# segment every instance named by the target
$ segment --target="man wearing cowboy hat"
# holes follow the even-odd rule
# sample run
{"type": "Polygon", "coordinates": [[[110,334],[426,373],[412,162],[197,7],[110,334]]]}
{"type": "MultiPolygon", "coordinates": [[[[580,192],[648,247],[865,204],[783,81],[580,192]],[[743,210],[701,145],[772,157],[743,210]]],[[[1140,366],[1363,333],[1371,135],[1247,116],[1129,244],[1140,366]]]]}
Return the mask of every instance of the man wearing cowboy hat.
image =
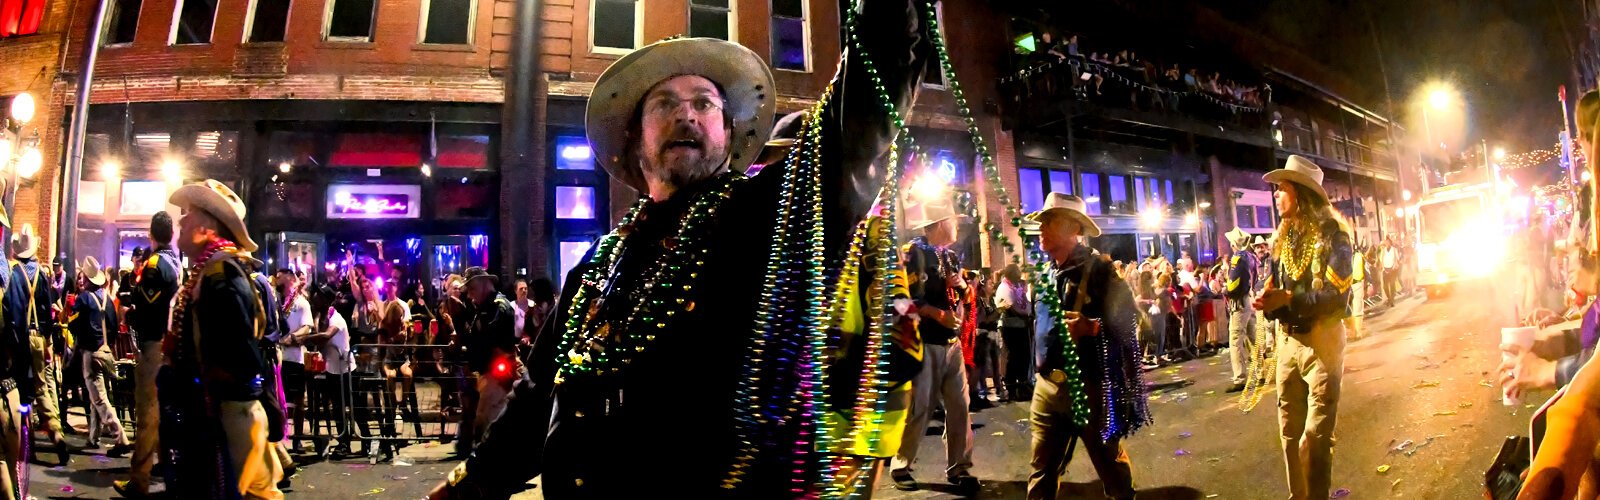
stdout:
{"type": "Polygon", "coordinates": [[[1074,195],[1051,192],[1043,209],[1025,216],[1040,227],[1040,248],[1048,256],[1046,288],[1035,293],[1056,295],[1060,311],[1052,311],[1046,300],[1039,300],[1040,336],[1035,339],[1038,374],[1031,404],[1032,455],[1027,497],[1031,500],[1054,500],[1065,478],[1073,441],[1081,441],[1102,483],[1107,498],[1133,498],[1135,494],[1130,459],[1120,442],[1150,422],[1144,386],[1140,379],[1136,334],[1138,313],[1129,287],[1117,274],[1108,258],[1089,246],[1082,238],[1100,236],[1101,230],[1087,214],[1085,201],[1074,195]],[[1077,369],[1089,408],[1088,426],[1079,426],[1074,420],[1074,396],[1068,385],[1067,347],[1077,353],[1077,369]],[[1064,329],[1053,319],[1058,313],[1064,320],[1064,329]]]}
{"type": "Polygon", "coordinates": [[[61,339],[59,327],[53,321],[57,299],[56,289],[35,255],[37,250],[38,238],[32,225],[25,223],[11,236],[9,247],[12,257],[10,277],[7,281],[3,312],[6,324],[18,337],[26,335],[32,352],[32,372],[27,384],[19,384],[25,394],[31,394],[32,408],[38,420],[46,429],[57,454],[60,465],[66,465],[70,459],[58,407],[57,387],[61,360],[55,355],[54,344],[61,339]]]}
{"type": "Polygon", "coordinates": [[[1280,435],[1291,499],[1321,499],[1330,496],[1335,423],[1340,396],[1345,340],[1342,319],[1349,315],[1349,295],[1352,282],[1353,249],[1349,229],[1331,205],[1321,184],[1323,172],[1307,158],[1291,155],[1283,168],[1267,173],[1263,179],[1276,185],[1275,202],[1281,218],[1272,250],[1273,259],[1264,292],[1252,305],[1278,324],[1276,359],[1280,435]]]}
{"type": "MultiPolygon", "coordinates": [[[[633,498],[659,495],[662,484],[689,498],[780,498],[794,496],[796,455],[810,467],[811,445],[762,446],[749,436],[801,436],[800,420],[740,416],[750,409],[735,403],[761,392],[788,401],[793,382],[767,376],[797,368],[800,359],[753,352],[751,337],[766,326],[756,324],[775,240],[785,175],[806,165],[790,161],[768,164],[755,176],[742,176],[768,140],[779,91],[763,57],[735,43],[705,38],[662,40],[621,57],[598,78],[587,107],[587,133],[598,163],[613,177],[646,196],[633,221],[615,230],[613,254],[593,256],[614,266],[581,265],[569,274],[557,324],[568,327],[532,349],[534,387],[521,388],[470,459],[435,494],[504,496],[538,473],[547,497],[633,498]],[[691,215],[707,235],[681,239],[691,215]],[[753,387],[745,370],[755,370],[774,387],[753,387]],[[657,286],[657,276],[670,276],[675,289],[657,286]],[[527,424],[549,418],[548,432],[527,424]],[[698,271],[672,274],[687,263],[698,271]],[[660,307],[659,316],[634,316],[660,307]]],[[[885,174],[872,165],[900,131],[886,113],[886,103],[907,110],[932,52],[925,20],[927,2],[862,2],[852,14],[863,28],[856,40],[864,53],[846,56],[828,98],[806,122],[817,134],[801,142],[817,147],[820,197],[823,267],[837,271],[853,229],[865,216],[885,174]]],[[[797,307],[775,313],[786,321],[806,308],[797,307]]]]}
{"type": "Polygon", "coordinates": [[[961,218],[948,196],[909,205],[905,211],[909,229],[922,233],[905,246],[902,253],[910,282],[910,292],[919,316],[918,331],[924,344],[923,368],[912,381],[912,405],[899,450],[892,462],[891,477],[900,490],[915,490],[918,486],[910,471],[937,399],[945,410],[944,440],[947,460],[946,479],[969,493],[978,491],[980,484],[969,472],[972,465],[973,435],[970,422],[968,384],[963,350],[958,338],[963,316],[961,298],[966,296],[959,256],[948,247],[957,242],[961,218]]]}
{"type": "Polygon", "coordinates": [[[89,255],[79,266],[82,274],[83,287],[73,304],[73,308],[68,320],[68,328],[75,340],[76,357],[81,360],[81,380],[88,394],[90,413],[87,445],[89,449],[98,448],[100,432],[108,428],[115,445],[105,455],[118,457],[131,451],[132,447],[117,416],[116,410],[107,397],[105,377],[113,373],[115,361],[106,339],[107,333],[116,330],[108,328],[108,312],[113,319],[115,312],[110,310],[110,298],[105,289],[107,277],[94,257],[89,255]]]}
{"type": "Polygon", "coordinates": [[[1232,384],[1226,392],[1231,393],[1244,391],[1250,356],[1254,348],[1254,334],[1256,326],[1256,313],[1251,305],[1255,285],[1258,280],[1260,260],[1249,248],[1252,236],[1236,227],[1225,233],[1234,254],[1229,260],[1229,275],[1224,294],[1227,304],[1229,328],[1230,361],[1233,376],[1232,384]]]}
{"type": "MultiPolygon", "coordinates": [[[[31,401],[32,389],[31,356],[29,352],[29,340],[24,332],[8,328],[0,329],[0,467],[5,468],[0,474],[0,499],[12,499],[25,490],[28,479],[27,457],[22,452],[24,440],[32,440],[23,430],[27,414],[23,408],[26,403],[31,401]]],[[[4,211],[0,209],[0,226],[10,227],[10,222],[4,211]]],[[[7,281],[4,275],[0,275],[0,287],[7,281]]]]}
{"type": "Polygon", "coordinates": [[[470,429],[462,438],[469,450],[472,443],[502,411],[513,382],[521,376],[521,366],[515,355],[517,342],[514,307],[507,298],[496,290],[497,276],[490,274],[482,267],[470,267],[464,271],[464,294],[469,300],[471,319],[458,320],[458,326],[465,320],[464,337],[457,340],[465,347],[466,365],[470,377],[476,380],[475,390],[466,393],[469,399],[462,422],[471,422],[470,429]]]}
{"type": "Polygon", "coordinates": [[[174,312],[176,335],[164,346],[168,360],[168,383],[157,388],[165,411],[170,407],[182,414],[162,414],[162,445],[174,449],[177,488],[168,488],[182,498],[242,495],[247,498],[277,499],[283,496],[276,486],[282,475],[282,468],[268,442],[268,409],[262,405],[264,371],[269,368],[258,345],[265,332],[264,304],[250,279],[250,253],[258,249],[245,226],[245,205],[232,190],[220,182],[208,180],[175,189],[167,202],[182,209],[178,232],[178,247],[193,262],[188,283],[180,291],[179,305],[174,312]],[[217,462],[228,465],[224,475],[218,476],[217,462]]]}

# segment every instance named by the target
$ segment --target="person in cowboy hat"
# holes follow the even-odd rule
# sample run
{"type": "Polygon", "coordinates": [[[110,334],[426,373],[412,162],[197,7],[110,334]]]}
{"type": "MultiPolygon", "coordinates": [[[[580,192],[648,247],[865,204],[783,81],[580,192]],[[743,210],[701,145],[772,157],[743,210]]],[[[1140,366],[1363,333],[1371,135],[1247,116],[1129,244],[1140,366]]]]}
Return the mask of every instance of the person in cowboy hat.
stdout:
{"type": "Polygon", "coordinates": [[[32,354],[31,370],[25,382],[18,380],[19,391],[32,403],[33,412],[48,434],[58,457],[59,465],[66,465],[71,458],[65,439],[58,405],[57,388],[59,383],[61,360],[55,355],[54,344],[64,341],[60,330],[51,319],[55,317],[58,293],[42,264],[35,258],[38,244],[38,237],[32,225],[24,222],[12,235],[9,244],[12,260],[4,298],[3,312],[6,326],[18,337],[26,337],[32,354]]]}
{"type": "MultiPolygon", "coordinates": [[[[32,438],[22,432],[27,415],[23,410],[24,403],[32,401],[33,388],[28,339],[25,332],[9,328],[0,330],[0,467],[5,468],[0,474],[0,498],[14,498],[17,492],[24,491],[28,480],[28,468],[24,465],[28,459],[22,454],[23,440],[32,438]]],[[[10,222],[4,211],[0,208],[0,226],[10,227],[10,222]]],[[[6,276],[0,276],[0,285],[4,284],[6,276]]]]}
{"type": "MultiPolygon", "coordinates": [[[[645,196],[633,221],[615,230],[612,255],[593,256],[614,266],[581,265],[568,274],[561,312],[579,311],[580,317],[557,319],[566,331],[532,347],[532,383],[520,389],[474,453],[434,494],[505,496],[539,473],[547,498],[655,496],[663,483],[690,498],[779,498],[795,496],[795,460],[812,464],[813,445],[757,446],[752,435],[800,437],[800,419],[745,418],[746,407],[735,404],[759,391],[787,400],[800,391],[791,379],[749,382],[744,370],[789,370],[797,358],[760,358],[746,342],[755,330],[770,251],[780,231],[776,223],[786,173],[805,165],[785,161],[767,165],[755,176],[742,175],[767,142],[779,92],[764,58],[739,44],[705,37],[658,41],[621,57],[599,76],[587,106],[587,134],[598,164],[611,176],[645,196]],[[681,221],[694,212],[706,220],[705,236],[680,238],[681,221]],[[667,276],[676,289],[654,286],[656,276],[667,276]],[[699,270],[671,274],[680,261],[699,270]],[[549,418],[549,430],[527,424],[549,418]],[[634,317],[636,309],[652,317],[634,317]]],[[[844,57],[829,98],[805,122],[821,135],[801,142],[818,147],[821,199],[823,266],[836,269],[843,260],[852,229],[866,216],[886,172],[872,166],[899,131],[883,109],[887,103],[907,110],[932,52],[924,1],[864,2],[854,15],[863,28],[858,45],[865,53],[844,57]],[[870,53],[879,91],[863,58],[870,53]]]]}
{"type": "Polygon", "coordinates": [[[1090,247],[1085,238],[1099,236],[1102,230],[1087,213],[1085,201],[1076,195],[1050,193],[1042,210],[1028,214],[1025,219],[1040,225],[1040,246],[1048,258],[1045,282],[1048,289],[1034,293],[1056,295],[1059,310],[1055,310],[1044,300],[1039,300],[1035,361],[1038,373],[1031,406],[1032,458],[1026,497],[1032,500],[1054,499],[1065,480],[1072,442],[1080,440],[1103,484],[1106,498],[1133,498],[1135,494],[1131,463],[1121,441],[1151,422],[1144,387],[1141,381],[1136,334],[1138,312],[1129,286],[1117,275],[1109,258],[1090,247]],[[1089,408],[1088,426],[1079,426],[1074,420],[1074,398],[1068,380],[1071,369],[1063,351],[1073,347],[1078,359],[1076,368],[1089,408]]]}
{"type": "Polygon", "coordinates": [[[119,457],[133,449],[122,427],[115,408],[107,396],[105,380],[108,374],[114,376],[114,358],[107,340],[108,332],[114,334],[115,316],[110,297],[106,291],[107,275],[93,256],[87,256],[79,266],[84,286],[74,303],[67,325],[75,340],[76,357],[81,360],[81,379],[89,399],[89,429],[87,445],[89,449],[99,448],[99,434],[108,429],[115,445],[105,455],[119,457]]]}
{"type": "Polygon", "coordinates": [[[177,235],[179,249],[191,259],[190,280],[180,291],[179,305],[173,314],[177,335],[164,346],[168,360],[168,383],[157,388],[163,405],[161,444],[174,450],[177,485],[169,485],[168,491],[185,498],[241,495],[250,498],[277,499],[283,496],[276,486],[282,475],[281,465],[268,443],[269,409],[262,404],[264,371],[269,367],[259,347],[264,323],[263,303],[250,277],[251,253],[257,249],[245,225],[246,208],[241,199],[224,184],[210,179],[177,188],[167,202],[182,209],[177,235]],[[231,467],[222,491],[213,491],[225,477],[217,477],[216,464],[219,460],[231,467]],[[206,415],[215,415],[215,427],[195,424],[207,421],[206,415]],[[167,414],[169,405],[182,414],[167,414]]]}
{"type": "Polygon", "coordinates": [[[496,290],[497,277],[481,267],[470,267],[462,274],[463,292],[470,306],[471,316],[457,321],[465,336],[457,340],[465,348],[466,366],[470,378],[476,382],[475,390],[468,391],[463,422],[471,422],[469,429],[463,431],[462,438],[467,450],[493,419],[501,413],[514,380],[521,377],[522,368],[515,355],[517,342],[514,307],[507,298],[496,290]]]}
{"type": "Polygon", "coordinates": [[[1256,349],[1254,336],[1256,325],[1256,313],[1251,305],[1255,284],[1258,280],[1260,261],[1250,248],[1253,236],[1236,227],[1225,234],[1234,253],[1228,262],[1229,274],[1224,293],[1228,309],[1230,356],[1232,375],[1232,384],[1226,392],[1233,393],[1244,391],[1251,352],[1256,349]]]}
{"type": "Polygon", "coordinates": [[[1352,282],[1353,247],[1349,229],[1331,205],[1321,184],[1324,172],[1314,163],[1299,155],[1291,155],[1283,168],[1266,173],[1263,179],[1276,186],[1275,204],[1282,217],[1272,249],[1273,258],[1265,289],[1252,305],[1278,324],[1277,373],[1280,435],[1291,499],[1326,499],[1330,493],[1335,424],[1340,397],[1345,339],[1342,319],[1349,315],[1349,295],[1352,282]]]}
{"type": "Polygon", "coordinates": [[[918,331],[924,344],[923,368],[912,381],[912,404],[899,450],[891,463],[891,477],[898,489],[910,491],[919,488],[911,470],[937,399],[945,410],[944,439],[947,459],[945,473],[947,480],[970,494],[981,487],[978,479],[971,475],[973,442],[973,433],[970,422],[968,385],[963,347],[957,336],[963,327],[963,298],[966,285],[961,274],[960,257],[949,247],[959,240],[959,229],[963,218],[947,195],[935,199],[911,203],[906,210],[907,228],[920,234],[903,248],[902,252],[910,283],[910,293],[920,317],[918,331]]]}

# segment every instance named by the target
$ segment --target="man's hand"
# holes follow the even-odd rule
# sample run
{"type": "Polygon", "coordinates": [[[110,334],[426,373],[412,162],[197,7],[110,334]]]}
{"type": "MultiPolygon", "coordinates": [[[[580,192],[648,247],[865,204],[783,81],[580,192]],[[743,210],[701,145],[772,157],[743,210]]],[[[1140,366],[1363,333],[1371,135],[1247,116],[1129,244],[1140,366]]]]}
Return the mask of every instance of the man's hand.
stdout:
{"type": "Polygon", "coordinates": [[[1537,357],[1531,350],[1515,344],[1503,344],[1501,350],[1514,354],[1511,358],[1503,362],[1499,367],[1501,385],[1507,388],[1507,394],[1519,399],[1524,391],[1556,388],[1555,373],[1556,362],[1537,357]]]}
{"type": "Polygon", "coordinates": [[[447,500],[453,497],[449,483],[442,481],[424,496],[424,500],[447,500]]]}
{"type": "Polygon", "coordinates": [[[926,305],[919,307],[918,316],[925,320],[931,320],[946,328],[955,329],[959,329],[960,323],[960,319],[953,312],[926,305]]]}
{"type": "Polygon", "coordinates": [[[1256,299],[1253,304],[1256,309],[1265,312],[1272,311],[1288,305],[1292,295],[1289,291],[1282,289],[1268,289],[1263,292],[1261,296],[1256,299]]]}

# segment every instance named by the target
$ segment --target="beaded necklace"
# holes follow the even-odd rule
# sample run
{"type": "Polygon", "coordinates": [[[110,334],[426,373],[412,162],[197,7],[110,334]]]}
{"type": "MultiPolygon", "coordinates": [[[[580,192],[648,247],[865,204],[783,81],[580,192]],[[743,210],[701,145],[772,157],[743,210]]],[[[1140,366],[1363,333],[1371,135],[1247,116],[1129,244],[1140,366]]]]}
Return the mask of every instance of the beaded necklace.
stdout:
{"type": "Polygon", "coordinates": [[[1270,331],[1272,327],[1260,312],[1251,312],[1257,316],[1253,333],[1255,338],[1250,354],[1250,358],[1247,373],[1246,387],[1239,397],[1239,402],[1243,412],[1248,413],[1254,409],[1262,399],[1266,392],[1266,385],[1263,380],[1267,375],[1267,370],[1275,365],[1275,353],[1269,355],[1272,351],[1267,344],[1270,338],[1270,331]]]}
{"type": "Polygon", "coordinates": [[[600,318],[606,293],[619,277],[617,265],[629,238],[635,231],[634,222],[648,202],[641,199],[622,219],[617,229],[601,240],[569,308],[567,325],[558,348],[556,383],[561,384],[572,375],[608,376],[617,374],[639,354],[644,352],[668,326],[668,322],[677,316],[679,309],[668,309],[666,305],[681,306],[683,312],[693,311],[695,305],[689,298],[709,250],[711,222],[722,202],[729,197],[733,188],[748,179],[742,174],[727,172],[712,180],[714,186],[694,195],[690,208],[679,220],[676,233],[664,242],[663,251],[655,263],[643,274],[650,278],[642,284],[642,294],[623,321],[615,322],[600,318]]]}
{"type": "MultiPolygon", "coordinates": [[[[208,244],[201,252],[189,269],[189,274],[180,290],[172,315],[172,321],[168,335],[174,339],[173,346],[181,346],[182,329],[188,320],[188,312],[200,281],[204,274],[204,267],[218,251],[233,255],[239,254],[239,250],[234,242],[218,237],[208,244]]],[[[230,487],[224,480],[228,475],[222,472],[227,470],[223,455],[217,454],[211,466],[218,472],[215,477],[217,482],[212,485],[212,491],[218,492],[225,491],[230,487]]],[[[211,408],[209,395],[206,395],[207,408],[211,408]]],[[[168,352],[168,359],[174,359],[173,353],[168,352]]],[[[177,353],[182,354],[183,349],[178,348],[177,353]]],[[[197,382],[204,379],[197,377],[197,382]]]]}
{"type": "Polygon", "coordinates": [[[1280,229],[1280,234],[1275,243],[1274,253],[1278,258],[1287,280],[1299,280],[1306,271],[1312,269],[1322,245],[1319,227],[1313,220],[1297,217],[1285,220],[1280,229]]]}

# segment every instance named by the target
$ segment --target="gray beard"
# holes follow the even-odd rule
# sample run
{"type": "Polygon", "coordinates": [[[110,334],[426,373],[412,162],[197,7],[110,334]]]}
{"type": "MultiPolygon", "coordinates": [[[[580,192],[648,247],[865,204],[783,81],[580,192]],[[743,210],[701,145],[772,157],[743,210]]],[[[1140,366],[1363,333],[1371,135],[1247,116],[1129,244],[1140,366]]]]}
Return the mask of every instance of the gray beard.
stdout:
{"type": "Polygon", "coordinates": [[[659,157],[655,158],[656,162],[652,165],[647,165],[642,169],[645,176],[672,187],[674,191],[680,190],[711,178],[723,170],[726,159],[726,155],[720,160],[702,159],[689,165],[677,166],[662,165],[659,157]]]}

